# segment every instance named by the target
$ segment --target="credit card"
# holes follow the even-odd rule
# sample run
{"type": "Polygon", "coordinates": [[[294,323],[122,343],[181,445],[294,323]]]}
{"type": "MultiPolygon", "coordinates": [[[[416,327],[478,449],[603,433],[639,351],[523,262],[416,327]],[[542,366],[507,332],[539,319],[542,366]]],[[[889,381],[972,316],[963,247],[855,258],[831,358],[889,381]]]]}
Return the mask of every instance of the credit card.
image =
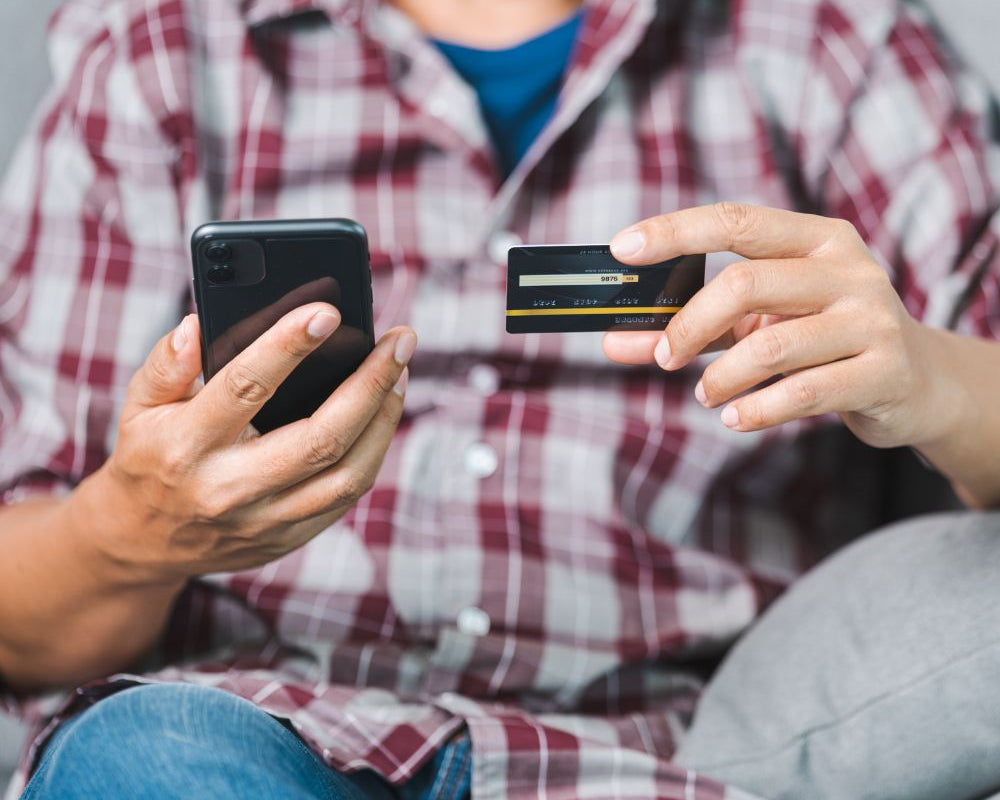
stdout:
{"type": "Polygon", "coordinates": [[[515,246],[509,250],[508,267],[506,328],[509,333],[582,332],[617,330],[662,330],[671,318],[704,285],[705,255],[689,255],[648,266],[626,266],[616,260],[606,245],[515,246]]]}

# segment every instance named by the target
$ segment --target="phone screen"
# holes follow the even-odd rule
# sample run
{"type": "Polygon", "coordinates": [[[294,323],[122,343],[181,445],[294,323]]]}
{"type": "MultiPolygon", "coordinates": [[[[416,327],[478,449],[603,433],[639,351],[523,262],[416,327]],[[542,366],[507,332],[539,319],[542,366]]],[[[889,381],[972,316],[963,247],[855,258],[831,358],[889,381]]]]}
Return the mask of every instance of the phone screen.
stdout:
{"type": "Polygon", "coordinates": [[[205,377],[206,381],[287,313],[307,303],[322,301],[337,307],[343,319],[340,327],[294,370],[256,416],[253,425],[263,433],[312,414],[343,381],[352,374],[373,349],[370,273],[363,230],[359,238],[357,230],[331,231],[322,236],[315,230],[296,230],[293,222],[273,223],[217,223],[195,234],[196,288],[203,335],[205,377]]]}

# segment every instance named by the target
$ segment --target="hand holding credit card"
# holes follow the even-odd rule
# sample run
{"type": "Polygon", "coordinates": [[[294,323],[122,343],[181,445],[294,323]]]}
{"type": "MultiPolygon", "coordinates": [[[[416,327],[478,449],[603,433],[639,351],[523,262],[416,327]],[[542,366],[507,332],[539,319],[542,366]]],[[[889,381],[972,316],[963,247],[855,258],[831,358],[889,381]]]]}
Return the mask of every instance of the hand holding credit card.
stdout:
{"type": "Polygon", "coordinates": [[[629,266],[616,261],[607,245],[553,245],[514,247],[508,252],[508,269],[506,327],[509,333],[576,332],[620,330],[625,331],[662,330],[672,316],[704,285],[705,255],[684,256],[648,266],[629,266]]]}

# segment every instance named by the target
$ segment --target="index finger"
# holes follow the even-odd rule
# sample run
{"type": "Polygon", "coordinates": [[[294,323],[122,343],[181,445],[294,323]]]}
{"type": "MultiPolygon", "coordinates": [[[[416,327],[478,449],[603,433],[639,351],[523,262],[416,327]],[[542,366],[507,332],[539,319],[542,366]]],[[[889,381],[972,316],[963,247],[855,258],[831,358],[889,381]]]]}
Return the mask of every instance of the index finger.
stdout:
{"type": "Polygon", "coordinates": [[[339,283],[332,277],[324,276],[296,287],[280,297],[269,305],[259,309],[235,323],[215,339],[212,346],[213,360],[218,364],[229,363],[242,352],[265,331],[274,327],[282,318],[296,309],[318,302],[338,306],[341,294],[339,283]]]}
{"type": "Polygon", "coordinates": [[[731,251],[750,259],[806,258],[820,250],[850,223],[818,216],[758,206],[724,202],[711,205],[682,210],[647,219],[619,233],[611,242],[612,255],[621,262],[633,265],[652,264],[682,255],[731,251]]]}
{"type": "Polygon", "coordinates": [[[187,406],[194,419],[199,420],[199,437],[206,446],[233,444],[260,409],[292,371],[340,325],[341,317],[336,308],[324,303],[312,303],[287,314],[217,372],[187,406]]]}

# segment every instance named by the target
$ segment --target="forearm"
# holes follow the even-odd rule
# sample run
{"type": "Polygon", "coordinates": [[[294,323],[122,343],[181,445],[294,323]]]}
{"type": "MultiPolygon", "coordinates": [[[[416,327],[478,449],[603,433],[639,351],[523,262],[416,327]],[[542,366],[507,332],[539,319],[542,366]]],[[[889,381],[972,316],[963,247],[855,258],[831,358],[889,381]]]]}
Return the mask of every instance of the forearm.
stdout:
{"type": "Polygon", "coordinates": [[[99,526],[107,526],[109,509],[98,509],[100,488],[92,478],[66,499],[33,501],[0,510],[0,665],[0,673],[9,687],[23,691],[78,684],[127,667],[148,652],[160,635],[175,600],[185,584],[183,580],[152,581],[146,576],[131,575],[125,564],[111,560],[96,544],[99,526]]]}
{"type": "Polygon", "coordinates": [[[984,509],[1000,507],[1000,343],[967,337],[944,331],[926,329],[927,344],[936,373],[937,391],[931,393],[932,401],[929,413],[931,418],[947,420],[947,424],[930,439],[914,442],[914,446],[944,475],[952,482],[961,499],[971,506],[984,509]]]}

